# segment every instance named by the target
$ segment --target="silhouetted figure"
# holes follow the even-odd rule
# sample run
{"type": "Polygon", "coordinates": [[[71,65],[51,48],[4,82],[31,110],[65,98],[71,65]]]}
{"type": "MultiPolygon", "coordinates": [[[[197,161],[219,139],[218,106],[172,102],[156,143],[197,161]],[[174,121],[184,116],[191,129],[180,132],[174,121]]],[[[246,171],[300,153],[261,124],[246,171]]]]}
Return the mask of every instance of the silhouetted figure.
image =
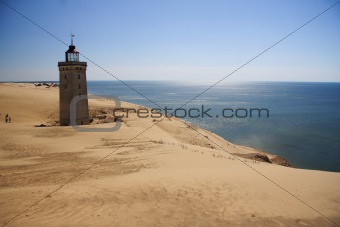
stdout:
{"type": "Polygon", "coordinates": [[[7,113],[5,117],[5,122],[8,123],[9,119],[9,115],[7,113]]]}

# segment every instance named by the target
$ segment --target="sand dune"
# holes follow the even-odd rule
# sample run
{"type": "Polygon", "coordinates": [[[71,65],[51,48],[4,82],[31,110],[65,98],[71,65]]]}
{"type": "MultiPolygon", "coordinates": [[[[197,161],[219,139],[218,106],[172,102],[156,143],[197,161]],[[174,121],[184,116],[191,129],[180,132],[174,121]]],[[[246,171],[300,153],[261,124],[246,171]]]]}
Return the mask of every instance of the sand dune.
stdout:
{"type": "MultiPolygon", "coordinates": [[[[340,173],[336,173],[290,168],[265,162],[260,158],[254,158],[254,154],[262,154],[271,162],[283,162],[279,157],[257,150],[233,144],[208,131],[188,125],[178,119],[163,119],[139,118],[131,112],[128,118],[124,118],[120,129],[113,132],[79,132],[70,127],[34,127],[41,124],[50,125],[58,118],[58,88],[35,87],[31,84],[0,84],[0,199],[0,223],[10,226],[198,226],[333,226],[340,225],[340,173]],[[7,112],[12,118],[12,124],[4,124],[4,117],[7,112]]],[[[92,114],[102,113],[113,106],[113,102],[106,99],[89,100],[92,114]]],[[[91,128],[112,127],[114,123],[83,126],[91,128]]],[[[134,104],[122,103],[122,108],[134,108],[134,104]]]]}

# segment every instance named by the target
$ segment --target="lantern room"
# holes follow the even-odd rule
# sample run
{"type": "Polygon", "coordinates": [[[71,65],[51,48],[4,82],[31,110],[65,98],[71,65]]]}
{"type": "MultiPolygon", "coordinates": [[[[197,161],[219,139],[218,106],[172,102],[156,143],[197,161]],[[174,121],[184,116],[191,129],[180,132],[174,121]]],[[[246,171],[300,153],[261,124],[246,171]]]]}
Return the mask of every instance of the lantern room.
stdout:
{"type": "Polygon", "coordinates": [[[71,35],[71,45],[70,45],[68,50],[65,53],[65,58],[66,62],[79,62],[79,52],[78,52],[73,44],[73,36],[75,35],[71,35]]]}

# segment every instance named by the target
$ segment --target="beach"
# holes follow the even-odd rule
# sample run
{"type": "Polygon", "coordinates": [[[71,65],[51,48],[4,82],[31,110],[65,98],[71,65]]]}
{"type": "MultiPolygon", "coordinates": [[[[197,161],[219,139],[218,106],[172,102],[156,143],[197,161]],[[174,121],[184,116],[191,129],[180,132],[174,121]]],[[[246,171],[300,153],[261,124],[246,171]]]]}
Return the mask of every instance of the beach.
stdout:
{"type": "MultiPolygon", "coordinates": [[[[1,198],[0,217],[1,223],[10,226],[72,226],[76,225],[89,226],[281,226],[340,226],[340,173],[309,170],[288,167],[289,163],[282,157],[232,143],[208,131],[188,124],[176,118],[141,118],[131,111],[128,118],[123,118],[119,130],[102,132],[80,132],[69,126],[56,126],[59,104],[59,91],[57,87],[37,86],[25,83],[2,83],[0,87],[0,111],[1,115],[0,128],[0,194],[1,198]],[[6,124],[4,118],[7,113],[11,118],[11,123],[6,124]]],[[[112,100],[101,98],[89,99],[90,113],[105,115],[115,104],[112,100]]],[[[97,119],[98,123],[82,127],[98,129],[113,127],[116,123],[105,123],[97,119]]],[[[137,104],[122,102],[121,107],[126,109],[140,108],[137,104]]]]}

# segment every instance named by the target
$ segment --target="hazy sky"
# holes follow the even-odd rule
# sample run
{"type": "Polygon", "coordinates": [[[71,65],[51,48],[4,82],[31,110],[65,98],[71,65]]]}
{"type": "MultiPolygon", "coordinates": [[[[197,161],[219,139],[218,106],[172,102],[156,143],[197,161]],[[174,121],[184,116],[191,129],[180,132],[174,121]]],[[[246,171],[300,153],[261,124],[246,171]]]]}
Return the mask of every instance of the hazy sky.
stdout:
{"type": "MultiPolygon", "coordinates": [[[[205,0],[145,0],[89,1],[1,0],[3,1],[65,43],[69,44],[71,30],[75,35],[74,42],[79,52],[122,80],[162,80],[217,81],[230,73],[338,1],[336,0],[259,0],[249,1],[205,0]]],[[[226,80],[258,81],[340,81],[340,3],[231,76],[226,80]]],[[[0,2],[0,60],[0,81],[58,80],[58,61],[64,60],[64,53],[68,47],[0,2]]],[[[81,61],[88,61],[87,75],[89,80],[114,80],[111,76],[81,56],[81,61]]]]}

